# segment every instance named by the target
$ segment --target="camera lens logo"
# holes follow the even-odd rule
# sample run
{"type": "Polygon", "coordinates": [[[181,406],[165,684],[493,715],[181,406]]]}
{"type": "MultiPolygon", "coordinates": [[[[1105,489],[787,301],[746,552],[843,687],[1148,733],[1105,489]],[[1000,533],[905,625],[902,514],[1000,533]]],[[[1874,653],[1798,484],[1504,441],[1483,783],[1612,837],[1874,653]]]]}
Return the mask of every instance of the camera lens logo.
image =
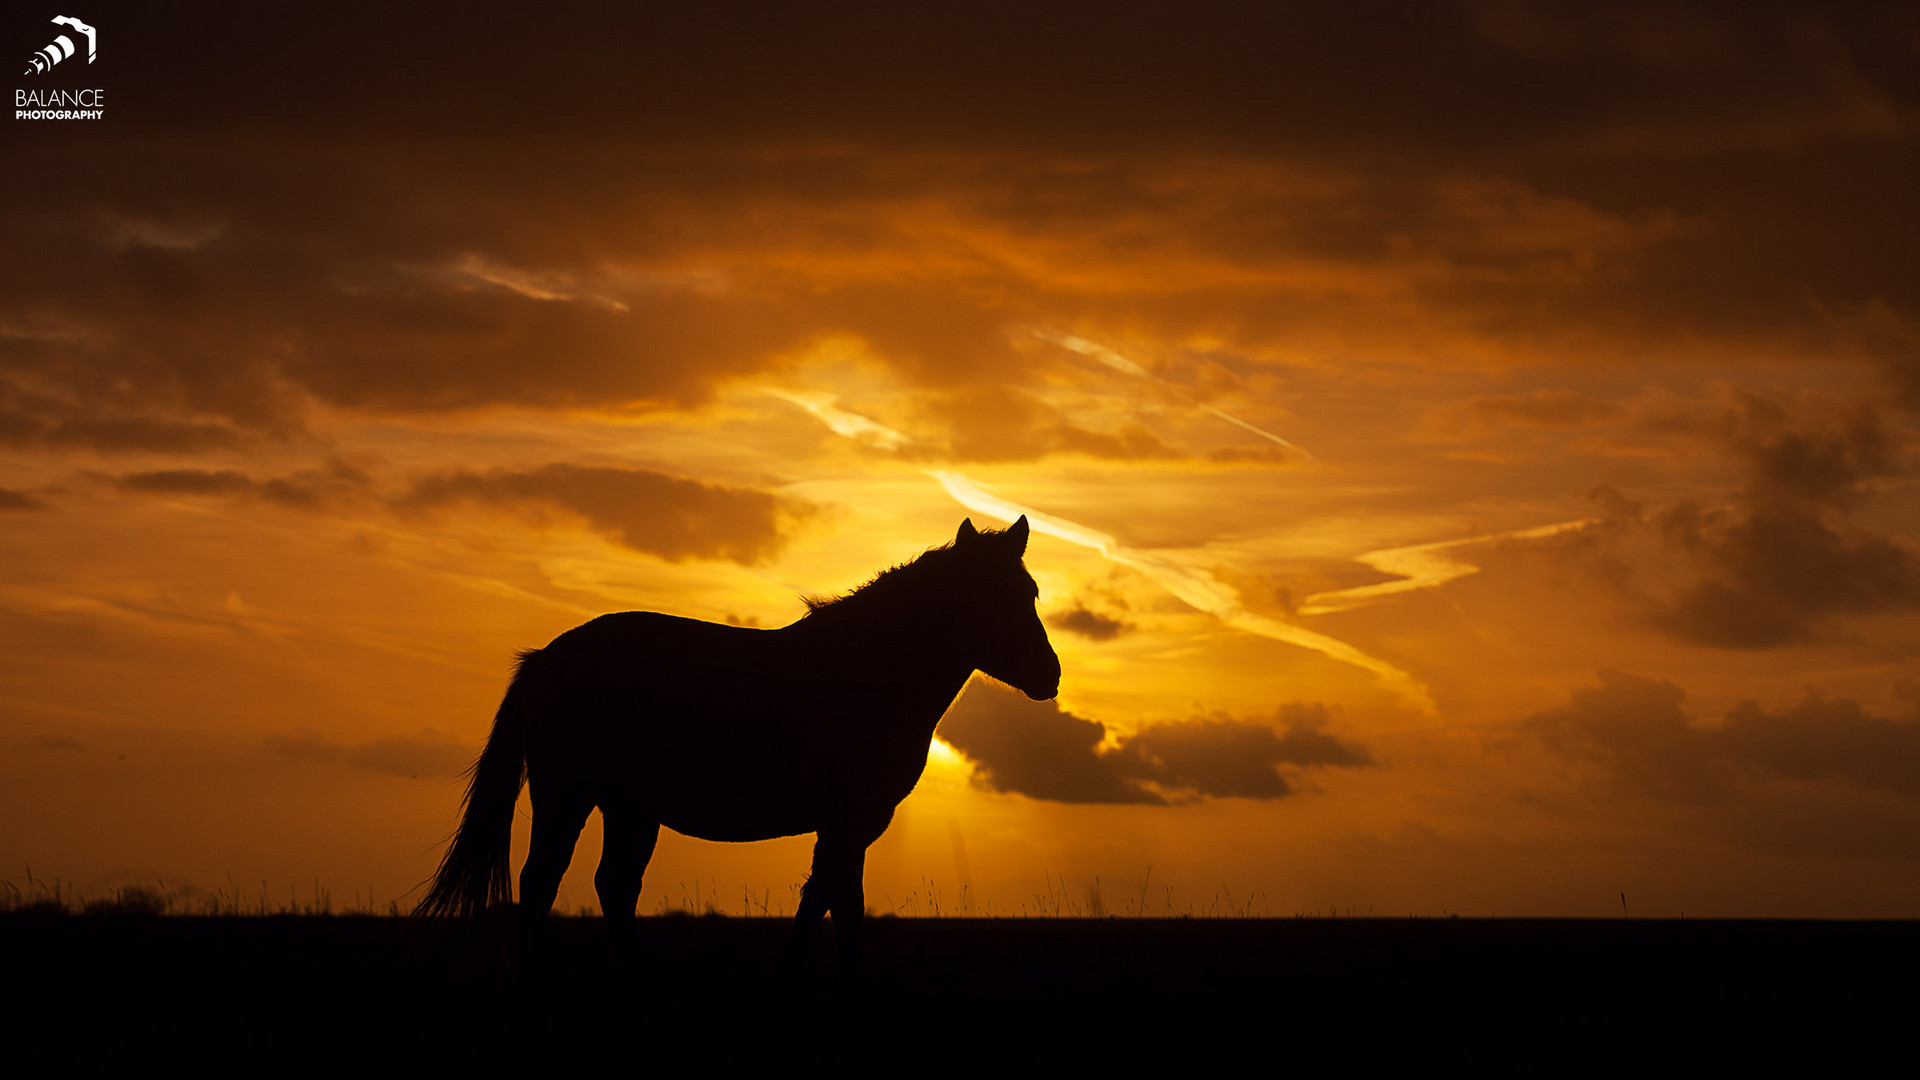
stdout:
{"type": "MultiPolygon", "coordinates": [[[[72,39],[64,33],[57,35],[53,42],[33,55],[24,73],[30,75],[44,74],[65,59],[74,55],[76,48],[72,39]]],[[[85,36],[87,43],[87,60],[90,65],[95,60],[97,49],[97,32],[95,28],[69,16],[60,16],[52,19],[52,24],[70,26],[74,31],[85,36]]]]}

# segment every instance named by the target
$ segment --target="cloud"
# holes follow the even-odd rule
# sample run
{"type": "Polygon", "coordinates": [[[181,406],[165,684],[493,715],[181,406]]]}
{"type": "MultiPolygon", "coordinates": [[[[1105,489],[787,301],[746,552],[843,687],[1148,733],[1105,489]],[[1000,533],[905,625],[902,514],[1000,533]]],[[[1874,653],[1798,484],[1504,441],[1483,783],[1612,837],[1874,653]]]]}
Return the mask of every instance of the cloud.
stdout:
{"type": "Polygon", "coordinates": [[[245,474],[232,470],[213,471],[198,469],[179,469],[130,474],[118,478],[115,484],[123,490],[135,492],[163,494],[218,495],[253,494],[260,490],[260,482],[245,474]]]}
{"type": "Polygon", "coordinates": [[[474,756],[473,749],[440,732],[425,728],[418,736],[389,736],[354,744],[344,744],[333,741],[309,729],[300,729],[290,736],[268,736],[262,743],[268,750],[293,761],[343,765],[378,774],[414,778],[455,776],[468,767],[474,756]]]}
{"type": "Polygon", "coordinates": [[[328,457],[319,468],[299,470],[287,476],[258,479],[240,471],[228,469],[213,470],[192,468],[161,470],[125,474],[109,479],[118,490],[139,494],[191,496],[217,496],[259,500],[295,509],[319,510],[366,488],[371,478],[359,468],[339,458],[328,457]]]}
{"type": "MultiPolygon", "coordinates": [[[[1791,21],[1730,6],[1676,20],[1650,9],[1591,19],[1516,4],[1500,17],[1444,4],[1418,14],[1237,5],[1180,13],[1068,5],[1042,13],[960,4],[901,12],[861,2],[816,16],[630,10],[581,36],[566,19],[516,14],[466,24],[434,54],[364,34],[384,9],[352,3],[268,16],[216,3],[177,18],[135,14],[124,32],[147,44],[109,74],[141,89],[142,126],[73,146],[50,129],[20,130],[1,189],[0,306],[0,439],[79,448],[212,451],[301,434],[332,406],[387,413],[482,408],[686,408],[835,334],[859,339],[917,390],[997,384],[1031,374],[1009,328],[1059,325],[1098,362],[1148,371],[1113,348],[1157,339],[1153,376],[1183,389],[1181,341],[1287,358],[1508,359],[1543,344],[1614,356],[1646,342],[1769,343],[1774,353],[1835,338],[1833,311],[1878,303],[1897,325],[1920,301],[1886,263],[1886,238],[1915,223],[1901,168],[1913,134],[1908,19],[1883,13],[1802,12],[1791,21]],[[1794,153],[1809,140],[1846,147],[1845,158],[1794,153]],[[534,69],[514,57],[565,54],[570,62],[534,69]],[[430,159],[408,150],[427,132],[441,140],[430,159]]],[[[1158,452],[1140,431],[1080,428],[1078,452],[1131,457],[1158,452]]],[[[1505,404],[1550,420],[1554,402],[1505,404]]]]}
{"type": "Polygon", "coordinates": [[[403,492],[382,502],[372,500],[373,476],[340,458],[328,458],[320,467],[262,479],[236,469],[167,469],[100,477],[121,491],[135,494],[253,500],[316,512],[345,506],[357,498],[369,509],[387,508],[408,515],[474,506],[504,509],[543,525],[558,517],[581,520],[593,530],[629,548],[673,561],[689,558],[722,559],[750,565],[776,554],[784,543],[783,525],[810,512],[810,506],[761,491],[693,481],[643,469],[558,463],[528,469],[452,470],[415,478],[403,492]]]}
{"type": "Polygon", "coordinates": [[[1920,555],[1908,541],[1865,526],[1876,499],[1901,472],[1900,447],[1886,417],[1871,404],[1808,394],[1790,404],[1734,388],[1713,399],[1681,399],[1669,394],[1647,394],[1633,409],[1633,428],[1662,440],[1658,452],[1679,459],[1705,452],[1736,475],[1739,485],[1715,498],[1692,496],[1653,505],[1603,484],[1591,494],[1604,516],[1558,536],[1536,538],[1533,546],[1594,568],[1648,624],[1681,641],[1722,649],[1764,649],[1829,638],[1845,616],[1920,610],[1920,555]]]}
{"type": "Polygon", "coordinates": [[[921,416],[945,432],[945,451],[939,458],[967,462],[1031,461],[1055,453],[1075,453],[1099,459],[1131,461],[1178,459],[1187,456],[1138,423],[1123,423],[1110,432],[1095,431],[1073,424],[1034,395],[1008,386],[982,386],[948,391],[925,401],[921,416]]]}
{"type": "Polygon", "coordinates": [[[1812,639],[1831,616],[1920,607],[1920,569],[1911,550],[1897,541],[1838,524],[1805,506],[1775,505],[1748,508],[1728,514],[1703,513],[1686,505],[1664,515],[1663,523],[1682,545],[1688,545],[1707,576],[1682,590],[1653,614],[1653,623],[1688,641],[1726,648],[1766,648],[1812,639]]]}
{"type": "Polygon", "coordinates": [[[130,366],[99,357],[84,374],[60,359],[62,353],[87,353],[91,343],[88,333],[35,326],[25,320],[10,327],[4,324],[4,304],[0,304],[0,446],[90,450],[111,453],[155,452],[188,453],[237,448],[243,441],[239,433],[227,424],[191,416],[169,415],[169,409],[138,393],[130,393],[130,366]],[[98,383],[117,367],[121,369],[117,386],[98,383]]]}
{"type": "Polygon", "coordinates": [[[41,509],[45,508],[45,503],[36,497],[26,493],[5,488],[0,488],[0,511],[20,511],[41,509]]]}
{"type": "Polygon", "coordinates": [[[1084,719],[1060,709],[1055,701],[1035,702],[977,679],[946,712],[935,734],[974,763],[979,781],[990,788],[1043,800],[1070,803],[1162,804],[1167,800],[1130,779],[1120,776],[1099,751],[1107,730],[1100,722],[1084,719]]]}
{"type": "Polygon", "coordinates": [[[1826,697],[1811,689],[1800,703],[1782,713],[1771,713],[1748,700],[1728,711],[1719,727],[1700,727],[1682,708],[1686,693],[1670,682],[1603,669],[1596,687],[1574,689],[1569,705],[1532,716],[1522,723],[1550,748],[1567,758],[1599,762],[1622,789],[1654,798],[1698,803],[1725,797],[1732,782],[1741,776],[1778,780],[1823,781],[1920,800],[1920,718],[1887,719],[1870,716],[1852,699],[1826,697]]]}
{"type": "Polygon", "coordinates": [[[1795,421],[1776,403],[1746,395],[1720,421],[1728,429],[1721,435],[1748,473],[1750,482],[1731,507],[1710,508],[1682,501],[1653,517],[1669,546],[1689,558],[1698,576],[1652,614],[1655,624],[1684,639],[1726,648],[1764,648],[1812,638],[1831,616],[1920,607],[1920,561],[1906,544],[1855,525],[1849,512],[1869,496],[1869,484],[1896,469],[1890,442],[1878,415],[1862,407],[1832,422],[1795,421]]]}
{"type": "Polygon", "coordinates": [[[1128,622],[1101,614],[1083,606],[1078,606],[1066,612],[1049,616],[1047,620],[1049,624],[1095,641],[1111,640],[1134,629],[1128,622]]]}
{"type": "Polygon", "coordinates": [[[1033,330],[1036,336],[1059,345],[1077,354],[1090,357],[1110,368],[1149,381],[1173,394],[1194,407],[1271,443],[1310,459],[1312,455],[1291,441],[1213,406],[1197,401],[1153,374],[1145,368],[1111,348],[1078,336],[1043,327],[1033,330]]]}
{"type": "Polygon", "coordinates": [[[1375,762],[1363,747],[1343,741],[1321,730],[1330,718],[1326,705],[1294,703],[1281,707],[1278,718],[1284,734],[1269,725],[1222,718],[1212,718],[1151,726],[1124,741],[1111,756],[1117,771],[1132,778],[1147,780],[1164,789],[1187,790],[1215,797],[1278,798],[1293,794],[1294,788],[1278,769],[1283,766],[1365,767],[1375,762]]]}
{"type": "Polygon", "coordinates": [[[1490,395],[1477,397],[1437,409],[1429,414],[1426,423],[1431,428],[1452,434],[1482,434],[1513,426],[1558,430],[1565,430],[1619,419],[1626,411],[1622,404],[1569,390],[1545,390],[1523,395],[1490,395]]]}
{"type": "Polygon", "coordinates": [[[91,414],[80,408],[37,409],[16,399],[10,403],[0,399],[0,445],[92,450],[113,453],[159,452],[164,453],[187,453],[238,448],[245,440],[231,427],[217,423],[199,423],[160,417],[91,414]]]}
{"type": "Polygon", "coordinates": [[[1889,302],[1886,297],[1877,295],[1829,314],[1835,335],[1843,351],[1875,364],[1900,405],[1909,410],[1920,409],[1920,313],[1920,308],[1910,299],[1907,306],[1889,302]]]}
{"type": "Polygon", "coordinates": [[[1600,686],[1572,690],[1570,705],[1531,716],[1522,723],[1551,749],[1567,757],[1600,759],[1624,785],[1660,797],[1690,801],[1705,798],[1716,789],[1709,769],[1708,732],[1694,727],[1680,707],[1686,695],[1677,685],[1605,669],[1599,673],[1600,686]]]}
{"type": "Polygon", "coordinates": [[[1274,724],[1218,716],[1151,726],[1108,747],[1106,726],[1061,710],[1055,702],[1034,702],[985,681],[975,681],[947,713],[937,730],[941,739],[975,763],[977,780],[992,789],[1057,802],[1161,804],[1200,797],[1274,799],[1296,792],[1282,768],[1361,767],[1374,763],[1364,748],[1323,733],[1330,714],[1324,705],[1289,704],[1279,710],[1274,724]]]}
{"type": "Polygon", "coordinates": [[[1459,157],[1547,145],[1615,152],[1651,143],[1670,155],[1696,156],[1835,134],[1888,134],[1884,105],[1911,92],[1899,79],[1913,18],[1896,8],[1812,8],[1786,20],[1740,5],[1613,5],[1597,11],[1533,4],[1437,5],[1383,19],[1375,5],[1283,6],[1228,2],[1197,9],[1064,3],[1041,10],[1001,3],[928,2],[909,11],[867,0],[815,12],[627,9],[579,34],[580,20],[507,9],[484,21],[443,28],[440,51],[364,34],[383,8],[361,1],[272,14],[232,2],[197,5],[190,17],[132,12],[128,30],[149,54],[122,61],[153,90],[152,122],[161,133],[284,128],[309,135],[359,130],[396,138],[443,130],[451,141],[489,131],[566,136],[609,130],[664,147],[786,135],[795,141],[935,143],[961,135],[998,147],[1052,140],[1075,152],[1094,145],[1163,143],[1182,133],[1193,143],[1379,154],[1459,157]],[[247,52],[236,54],[218,34],[252,14],[247,52]],[[532,70],[514,66],[524,55],[567,53],[575,63],[532,70]],[[1545,69],[1556,75],[1550,99],[1515,99],[1545,69]],[[217,118],[191,112],[192,103],[232,96],[235,102],[217,118]],[[329,61],[358,47],[364,71],[342,72],[329,61]],[[416,103],[412,112],[380,108],[399,99],[416,103]]]}
{"type": "Polygon", "coordinates": [[[500,507],[542,518],[554,510],[581,517],[596,531],[629,548],[673,561],[691,558],[722,559],[750,565],[770,557],[784,544],[783,520],[806,514],[808,507],[763,491],[697,482],[642,469],[607,466],[552,464],[532,469],[457,470],[421,477],[395,505],[405,510],[431,509],[463,504],[500,507]]]}

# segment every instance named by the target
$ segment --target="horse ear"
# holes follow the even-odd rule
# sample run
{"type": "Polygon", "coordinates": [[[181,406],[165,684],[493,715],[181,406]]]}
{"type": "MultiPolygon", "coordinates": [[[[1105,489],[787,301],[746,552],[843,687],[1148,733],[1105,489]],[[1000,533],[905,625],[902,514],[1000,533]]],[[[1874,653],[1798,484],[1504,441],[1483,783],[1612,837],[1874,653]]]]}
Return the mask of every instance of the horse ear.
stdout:
{"type": "Polygon", "coordinates": [[[956,547],[966,545],[979,537],[979,533],[968,518],[963,520],[956,535],[955,542],[956,547]]]}
{"type": "Polygon", "coordinates": [[[1018,553],[1024,555],[1028,542],[1030,531],[1029,524],[1026,516],[1022,514],[1016,522],[1006,530],[1006,534],[1018,553]]]}

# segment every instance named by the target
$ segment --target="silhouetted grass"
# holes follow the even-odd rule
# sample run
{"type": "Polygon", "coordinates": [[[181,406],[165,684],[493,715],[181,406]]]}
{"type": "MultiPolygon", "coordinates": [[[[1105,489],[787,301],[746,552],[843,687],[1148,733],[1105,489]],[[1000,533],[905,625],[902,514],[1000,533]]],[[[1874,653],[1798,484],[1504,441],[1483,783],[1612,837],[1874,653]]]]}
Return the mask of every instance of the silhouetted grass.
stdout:
{"type": "Polygon", "coordinates": [[[104,895],[83,895],[70,883],[57,878],[50,882],[36,878],[28,867],[24,889],[11,880],[0,881],[0,915],[47,916],[67,915],[137,917],[172,916],[215,917],[328,917],[337,915],[398,916],[404,913],[398,899],[376,909],[371,888],[363,899],[357,892],[351,905],[337,908],[330,890],[314,880],[304,897],[297,886],[290,886],[283,898],[262,881],[257,892],[246,892],[229,878],[226,887],[209,891],[178,881],[170,886],[163,877],[152,884],[134,883],[113,887],[104,895]]]}
{"type": "MultiPolygon", "coordinates": [[[[868,893],[868,915],[881,918],[1172,919],[1305,919],[1373,916],[1373,907],[1347,906],[1275,914],[1265,893],[1222,886],[1204,900],[1176,898],[1178,886],[1153,882],[1151,868],[1117,910],[1107,904],[1103,877],[1097,875],[1077,888],[1064,876],[1043,872],[1043,888],[1012,907],[972,899],[968,885],[952,893],[932,877],[921,877],[921,887],[898,897],[884,891],[868,893]]],[[[258,917],[406,916],[412,909],[406,897],[375,903],[373,890],[355,894],[347,904],[337,904],[330,889],[316,881],[277,892],[264,880],[254,889],[243,888],[229,876],[225,884],[210,891],[179,882],[130,883],[100,895],[81,896],[70,882],[38,880],[28,869],[26,887],[0,880],[0,915],[38,915],[258,917]]],[[[670,887],[649,886],[651,916],[786,919],[798,908],[801,885],[793,882],[782,897],[771,886],[758,891],[743,882],[737,893],[724,892],[712,877],[670,887]]],[[[562,899],[552,912],[559,917],[598,917],[594,904],[572,905],[562,899]]]]}

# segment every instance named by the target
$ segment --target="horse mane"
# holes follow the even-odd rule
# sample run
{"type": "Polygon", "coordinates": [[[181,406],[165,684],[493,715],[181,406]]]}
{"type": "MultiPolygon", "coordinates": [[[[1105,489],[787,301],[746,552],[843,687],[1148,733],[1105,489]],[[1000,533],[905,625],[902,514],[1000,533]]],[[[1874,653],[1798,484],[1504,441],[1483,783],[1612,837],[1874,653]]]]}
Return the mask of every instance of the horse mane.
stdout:
{"type": "Polygon", "coordinates": [[[802,620],[828,617],[845,611],[873,606],[889,607],[916,599],[937,572],[950,569],[955,565],[949,557],[954,549],[953,541],[927,550],[910,561],[882,570],[865,583],[845,593],[833,596],[805,595],[799,597],[809,610],[802,620]]]}

